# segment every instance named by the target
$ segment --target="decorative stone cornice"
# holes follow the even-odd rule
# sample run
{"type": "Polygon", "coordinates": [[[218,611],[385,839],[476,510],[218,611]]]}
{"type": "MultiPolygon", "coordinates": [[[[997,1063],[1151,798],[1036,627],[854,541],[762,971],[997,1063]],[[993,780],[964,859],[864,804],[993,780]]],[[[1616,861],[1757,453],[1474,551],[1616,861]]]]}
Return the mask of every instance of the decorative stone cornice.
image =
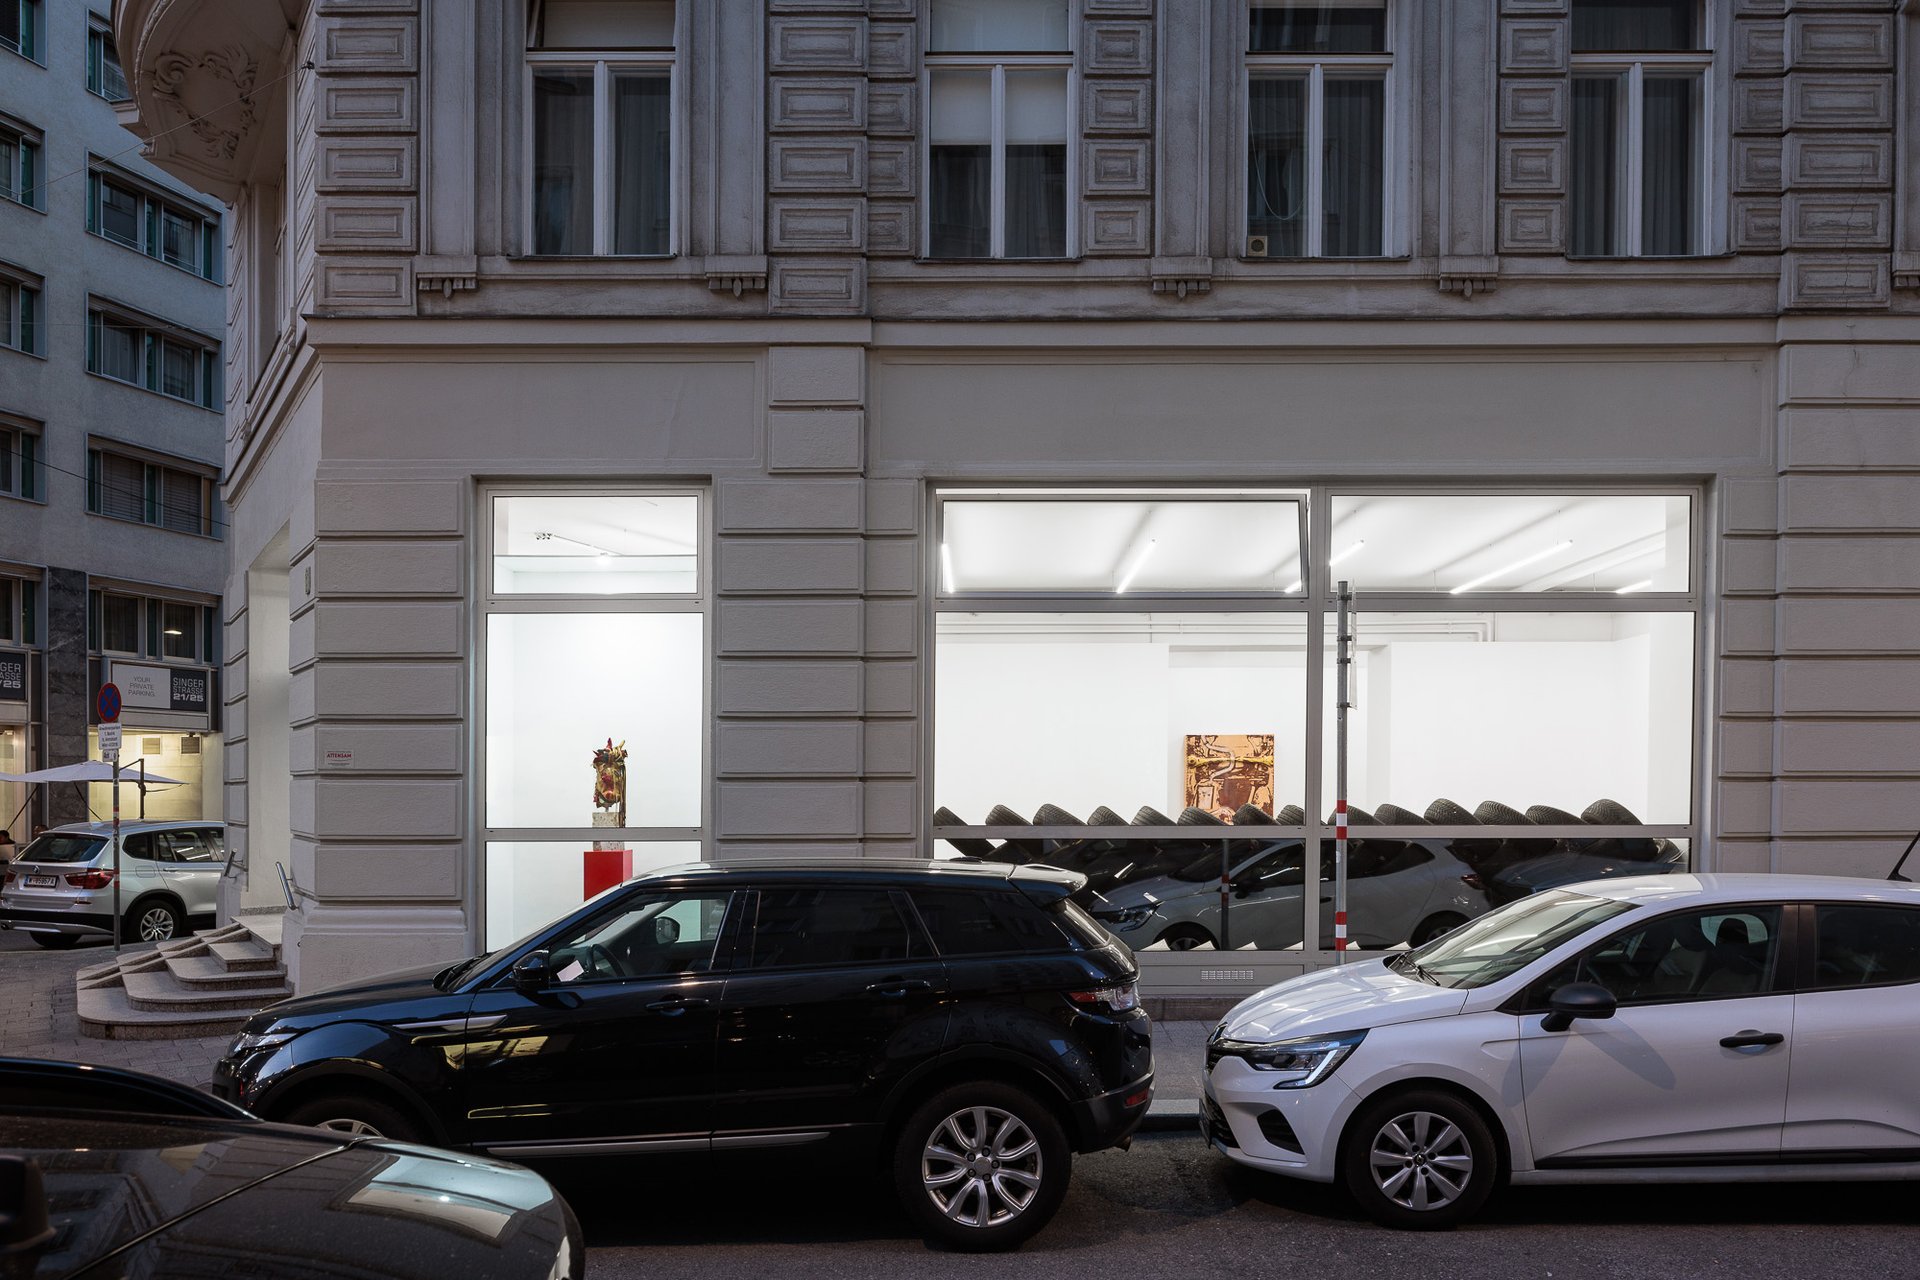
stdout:
{"type": "Polygon", "coordinates": [[[768,258],[764,255],[709,255],[705,261],[705,273],[709,289],[718,292],[731,292],[737,299],[747,292],[765,292],[768,286],[768,258]]]}
{"type": "Polygon", "coordinates": [[[1190,294],[1202,294],[1210,292],[1213,278],[1213,260],[1209,257],[1156,257],[1150,261],[1150,275],[1152,291],[1156,294],[1173,294],[1177,300],[1183,300],[1190,294]]]}
{"type": "Polygon", "coordinates": [[[1499,264],[1497,257],[1445,257],[1441,258],[1436,287],[1441,293],[1458,294],[1468,300],[1478,293],[1489,293],[1497,288],[1499,264]]]}
{"type": "Polygon", "coordinates": [[[301,0],[118,0],[115,7],[115,35],[131,97],[118,111],[123,124],[146,142],[146,153],[153,162],[193,186],[231,203],[247,180],[273,99],[292,68],[287,65],[288,37],[298,17],[301,0]]]}

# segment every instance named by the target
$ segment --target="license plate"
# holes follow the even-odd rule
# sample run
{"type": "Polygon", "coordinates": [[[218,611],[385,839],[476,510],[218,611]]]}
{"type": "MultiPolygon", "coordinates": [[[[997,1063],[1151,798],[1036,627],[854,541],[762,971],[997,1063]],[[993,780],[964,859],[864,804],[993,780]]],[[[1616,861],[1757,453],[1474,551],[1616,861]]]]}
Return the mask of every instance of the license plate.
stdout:
{"type": "Polygon", "coordinates": [[[50,888],[57,886],[57,877],[49,875],[29,875],[24,878],[24,883],[27,887],[50,888]]]}

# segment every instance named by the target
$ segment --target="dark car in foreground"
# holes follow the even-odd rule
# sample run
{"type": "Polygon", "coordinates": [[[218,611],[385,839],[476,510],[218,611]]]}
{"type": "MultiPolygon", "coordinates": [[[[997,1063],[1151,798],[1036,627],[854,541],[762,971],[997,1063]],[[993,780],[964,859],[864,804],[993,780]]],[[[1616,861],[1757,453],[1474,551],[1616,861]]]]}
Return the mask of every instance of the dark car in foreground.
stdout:
{"type": "Polygon", "coordinates": [[[685,1158],[717,1153],[802,1150],[811,1163],[835,1155],[889,1170],[904,1208],[927,1236],[963,1249],[1011,1248],[1044,1226],[1064,1197],[1073,1154],[1127,1144],[1152,1094],[1151,1022],[1138,1005],[1133,955],[1069,899],[1084,879],[1051,867],[865,862],[843,865],[763,863],[671,868],[622,884],[517,943],[450,967],[409,972],[272,1006],[248,1021],[215,1072],[214,1090],[263,1116],[479,1151],[520,1162],[592,1157],[685,1158]]]}
{"type": "Polygon", "coordinates": [[[537,1174],[511,1165],[394,1142],[263,1122],[226,1103],[139,1073],[62,1063],[0,1058],[0,1274],[9,1277],[224,1277],[238,1275],[415,1279],[456,1275],[557,1280],[584,1275],[584,1243],[566,1202],[537,1174]]]}

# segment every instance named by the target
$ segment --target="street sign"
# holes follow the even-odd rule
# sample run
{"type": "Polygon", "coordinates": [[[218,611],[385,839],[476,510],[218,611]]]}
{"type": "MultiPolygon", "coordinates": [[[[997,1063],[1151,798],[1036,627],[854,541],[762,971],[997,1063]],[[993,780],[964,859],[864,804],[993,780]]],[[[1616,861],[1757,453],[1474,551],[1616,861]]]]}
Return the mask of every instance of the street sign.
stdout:
{"type": "Polygon", "coordinates": [[[116,722],[101,724],[98,728],[99,747],[102,758],[108,760],[115,760],[119,755],[122,744],[122,726],[116,722]]]}
{"type": "Polygon", "coordinates": [[[122,706],[121,694],[116,684],[109,682],[102,684],[97,695],[96,707],[99,721],[104,725],[118,721],[122,706]]]}

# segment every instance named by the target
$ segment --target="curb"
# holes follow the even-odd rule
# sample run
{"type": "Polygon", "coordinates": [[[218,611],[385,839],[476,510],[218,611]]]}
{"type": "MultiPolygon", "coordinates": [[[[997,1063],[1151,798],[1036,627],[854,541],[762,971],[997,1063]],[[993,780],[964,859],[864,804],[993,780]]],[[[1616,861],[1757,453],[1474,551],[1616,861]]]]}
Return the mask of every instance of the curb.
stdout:
{"type": "Polygon", "coordinates": [[[1199,1104],[1197,1099],[1177,1098],[1156,1098],[1150,1103],[1147,1113],[1137,1128],[1136,1132],[1169,1132],[1176,1131],[1197,1132],[1199,1124],[1199,1104]]]}

